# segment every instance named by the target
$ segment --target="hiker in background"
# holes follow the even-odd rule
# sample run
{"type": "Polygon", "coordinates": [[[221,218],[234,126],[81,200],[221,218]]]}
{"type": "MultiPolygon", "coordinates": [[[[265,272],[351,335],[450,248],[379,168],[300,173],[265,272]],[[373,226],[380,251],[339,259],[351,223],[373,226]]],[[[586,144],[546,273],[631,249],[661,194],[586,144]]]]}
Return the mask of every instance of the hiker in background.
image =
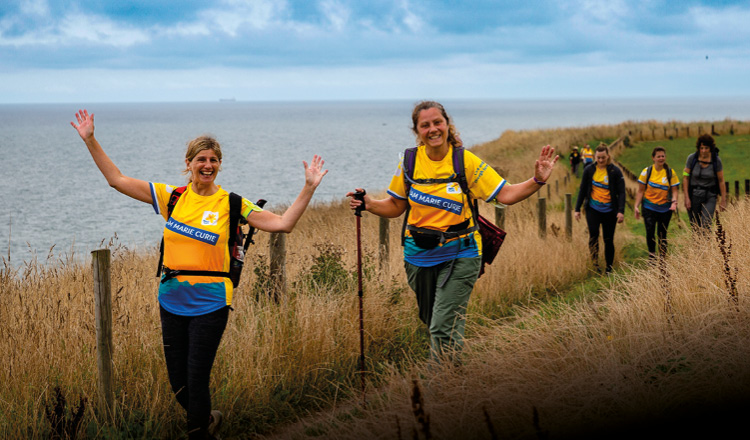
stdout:
{"type": "Polygon", "coordinates": [[[594,162],[594,153],[590,147],[587,143],[581,152],[583,161],[583,166],[584,168],[588,165],[594,162]]]}
{"type": "Polygon", "coordinates": [[[683,174],[683,189],[685,197],[685,204],[691,225],[695,229],[699,228],[704,230],[710,227],[717,202],[717,195],[721,195],[719,210],[725,210],[727,202],[727,193],[724,178],[722,162],[718,155],[719,151],[712,136],[708,134],[703,134],[696,140],[696,152],[688,156],[683,174]]]}
{"type": "Polygon", "coordinates": [[[656,255],[656,242],[654,238],[655,232],[658,240],[659,257],[665,257],[667,249],[667,232],[672,213],[677,210],[679,193],[678,188],[680,181],[677,174],[666,162],[666,150],[658,145],[652,152],[653,164],[643,169],[638,180],[639,185],[637,190],[634,207],[635,218],[639,219],[643,215],[646,232],[646,240],[650,259],[654,259],[656,255]],[[643,210],[639,209],[643,201],[643,210]]]}
{"type": "Polygon", "coordinates": [[[581,160],[581,155],[578,149],[578,146],[574,146],[570,154],[569,161],[570,159],[571,172],[577,177],[579,177],[579,167],[581,160]]]}
{"type": "MultiPolygon", "coordinates": [[[[472,153],[463,149],[452,121],[441,104],[431,101],[417,103],[412,113],[412,130],[416,137],[417,148],[407,151],[389,185],[387,198],[376,199],[364,194],[364,210],[381,217],[396,218],[407,212],[403,241],[405,267],[409,285],[415,291],[421,320],[428,326],[430,336],[431,358],[437,361],[449,356],[456,362],[460,360],[458,354],[463,346],[466,309],[471,291],[481,269],[482,243],[473,211],[474,200],[481,199],[489,203],[514,204],[532,195],[546,183],[558,159],[550,145],[543,147],[535,165],[534,175],[526,181],[511,185],[486,163],[472,153]],[[410,174],[413,181],[407,183],[410,174]]],[[[354,197],[355,192],[349,192],[351,210],[356,209],[363,203],[354,197]]]]}
{"type": "MultiPolygon", "coordinates": [[[[205,135],[189,142],[185,158],[185,171],[189,182],[171,209],[169,205],[172,193],[183,188],[136,179],[123,174],[106,154],[94,136],[94,115],[82,110],[75,114],[77,123],[71,122],[86,145],[94,161],[110,186],[132,198],[148,204],[168,222],[164,232],[164,273],[158,294],[164,351],[170,383],[178,402],[187,412],[189,439],[213,438],[223,418],[219,411],[211,409],[209,381],[214,359],[227,323],[234,285],[229,278],[230,260],[228,241],[230,234],[230,194],[215,183],[222,164],[222,154],[219,142],[205,135]],[[179,270],[203,273],[169,276],[170,271],[179,270]]],[[[265,211],[246,199],[241,199],[241,214],[252,227],[269,232],[291,232],[327,171],[321,170],[324,162],[317,154],[309,165],[304,161],[305,183],[297,199],[281,216],[265,211]]]]}
{"type": "Polygon", "coordinates": [[[624,219],[625,198],[625,183],[621,170],[613,164],[606,145],[600,143],[594,155],[595,165],[584,167],[574,213],[576,221],[580,220],[582,203],[586,200],[586,219],[589,231],[589,248],[591,257],[595,270],[599,271],[598,261],[599,249],[599,230],[601,226],[601,234],[604,242],[605,272],[611,273],[615,254],[614,239],[615,228],[617,223],[622,223],[624,219]]]}

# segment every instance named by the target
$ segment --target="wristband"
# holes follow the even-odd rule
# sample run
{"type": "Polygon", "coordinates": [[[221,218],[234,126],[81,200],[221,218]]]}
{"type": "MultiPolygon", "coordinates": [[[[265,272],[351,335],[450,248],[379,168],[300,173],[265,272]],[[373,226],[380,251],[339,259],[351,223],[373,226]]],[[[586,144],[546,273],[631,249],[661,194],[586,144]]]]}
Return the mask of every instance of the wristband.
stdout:
{"type": "Polygon", "coordinates": [[[547,183],[544,181],[538,180],[535,176],[531,177],[533,178],[534,182],[538,184],[539,185],[544,185],[547,183]]]}
{"type": "Polygon", "coordinates": [[[683,176],[688,177],[692,176],[690,175],[692,174],[684,171],[683,172],[683,176]]]}

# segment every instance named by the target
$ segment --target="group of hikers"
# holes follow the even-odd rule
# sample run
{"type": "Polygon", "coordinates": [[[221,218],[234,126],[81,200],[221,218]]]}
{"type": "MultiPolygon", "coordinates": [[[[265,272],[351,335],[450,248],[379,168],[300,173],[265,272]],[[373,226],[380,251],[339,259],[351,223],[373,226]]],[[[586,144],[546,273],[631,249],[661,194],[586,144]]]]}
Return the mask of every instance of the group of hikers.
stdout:
{"type": "MultiPolygon", "coordinates": [[[[303,161],[305,184],[295,201],[280,216],[215,184],[223,162],[220,144],[213,137],[201,136],[189,142],[185,156],[186,187],[140,180],[122,174],[94,137],[94,114],[80,109],[72,123],[108,184],[119,192],[150,205],[166,221],[159,272],[161,278],[158,291],[163,346],[170,385],[179,404],[186,410],[188,438],[216,438],[224,415],[212,407],[209,386],[210,374],[231,309],[236,258],[233,249],[238,221],[246,221],[251,227],[270,232],[291,232],[326,174],[323,159],[315,154],[309,164],[303,161]]],[[[483,232],[476,200],[509,205],[522,201],[538,191],[548,180],[559,158],[549,145],[542,147],[533,167],[533,176],[512,185],[480,158],[464,148],[451,118],[440,103],[425,100],[415,106],[410,117],[417,147],[406,149],[384,198],[373,198],[360,187],[348,193],[350,209],[388,218],[406,215],[402,240],[406,278],[416,295],[419,317],[429,329],[431,358],[438,362],[447,358],[456,363],[464,340],[465,314],[471,291],[483,268],[483,232]]],[[[570,159],[575,174],[582,168],[581,188],[574,215],[579,220],[584,200],[592,257],[597,259],[599,226],[604,236],[606,271],[612,271],[614,224],[624,221],[625,189],[622,172],[613,165],[606,145],[599,145],[593,153],[587,144],[579,155],[575,147],[570,159]]],[[[642,172],[637,202],[643,201],[643,210],[636,209],[636,217],[642,215],[650,232],[649,253],[655,254],[653,233],[657,228],[661,252],[666,248],[666,231],[672,211],[676,210],[678,177],[666,164],[666,151],[658,148],[653,152],[654,163],[642,172]]],[[[709,225],[718,192],[710,177],[719,177],[722,207],[726,202],[721,168],[711,136],[700,136],[696,152],[688,158],[684,173],[686,204],[691,213],[691,223],[709,225]]]]}
{"type": "MultiPolygon", "coordinates": [[[[719,199],[719,209],[726,208],[727,198],[722,165],[713,136],[704,133],[696,140],[696,151],[688,155],[681,179],[675,170],[666,163],[666,149],[660,146],[655,147],[651,154],[653,163],[643,169],[639,176],[634,205],[634,214],[636,219],[643,217],[646,231],[646,241],[650,260],[665,256],[667,249],[667,232],[672,215],[678,208],[679,191],[678,186],[682,183],[685,206],[692,229],[704,231],[709,228],[719,199]]],[[[615,254],[614,235],[616,224],[624,222],[625,202],[625,182],[621,170],[612,163],[608,147],[602,143],[595,150],[592,161],[586,161],[591,154],[589,145],[584,146],[582,154],[575,145],[569,157],[572,171],[576,174],[579,164],[583,163],[583,171],[575,207],[575,218],[579,221],[584,203],[589,236],[589,249],[594,268],[598,271],[600,226],[604,244],[605,264],[605,273],[611,273],[615,254]]]]}

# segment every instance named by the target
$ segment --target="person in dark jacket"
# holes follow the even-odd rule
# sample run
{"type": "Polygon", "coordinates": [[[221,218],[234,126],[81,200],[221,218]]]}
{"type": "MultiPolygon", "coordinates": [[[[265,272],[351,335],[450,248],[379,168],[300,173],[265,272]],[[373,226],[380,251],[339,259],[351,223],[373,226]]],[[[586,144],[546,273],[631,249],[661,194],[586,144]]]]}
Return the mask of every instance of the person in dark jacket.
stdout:
{"type": "Polygon", "coordinates": [[[571,168],[571,172],[577,177],[579,177],[579,173],[580,165],[582,158],[577,146],[574,146],[571,152],[569,157],[571,168]]]}
{"type": "Polygon", "coordinates": [[[586,219],[589,231],[589,248],[594,266],[598,269],[599,239],[599,229],[601,225],[604,247],[606,274],[611,272],[615,254],[614,241],[615,225],[624,221],[625,193],[625,183],[621,170],[613,164],[606,145],[600,144],[596,149],[594,154],[595,164],[584,168],[575,208],[575,219],[580,221],[581,213],[581,207],[586,199],[586,219]]]}

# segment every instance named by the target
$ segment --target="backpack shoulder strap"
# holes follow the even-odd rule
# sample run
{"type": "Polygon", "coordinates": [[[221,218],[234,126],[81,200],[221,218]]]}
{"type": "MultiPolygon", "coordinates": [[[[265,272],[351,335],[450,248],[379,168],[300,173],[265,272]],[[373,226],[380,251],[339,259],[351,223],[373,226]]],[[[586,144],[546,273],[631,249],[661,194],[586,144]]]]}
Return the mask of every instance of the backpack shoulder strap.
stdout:
{"type": "Polygon", "coordinates": [[[174,188],[167,203],[168,217],[171,217],[175,206],[182,195],[186,190],[187,186],[180,187],[174,188]]]}
{"type": "Polygon", "coordinates": [[[405,234],[408,218],[410,212],[409,195],[413,180],[415,164],[418,147],[413,147],[405,149],[402,164],[402,169],[404,177],[405,191],[405,195],[407,199],[407,205],[402,226],[401,236],[402,246],[405,246],[405,234]]]}
{"type": "Polygon", "coordinates": [[[453,148],[453,161],[454,171],[456,174],[456,179],[461,187],[463,192],[468,196],[470,192],[469,190],[468,183],[466,176],[465,169],[464,155],[465,151],[464,147],[461,146],[453,148]]]}
{"type": "Polygon", "coordinates": [[[231,247],[236,240],[238,227],[241,215],[242,205],[242,197],[232,191],[229,195],[229,203],[230,207],[229,214],[230,217],[229,230],[230,233],[228,242],[231,247]]]}
{"type": "Polygon", "coordinates": [[[692,173],[694,168],[698,161],[698,154],[697,152],[693,154],[693,157],[689,169],[690,167],[690,172],[692,173]]]}
{"type": "Polygon", "coordinates": [[[474,221],[474,225],[478,225],[479,214],[478,213],[478,201],[475,199],[471,201],[471,195],[466,175],[464,158],[465,154],[465,148],[461,146],[453,147],[453,159],[454,171],[456,174],[456,178],[464,194],[469,198],[469,202],[472,210],[472,214],[474,221]]]}
{"type": "Polygon", "coordinates": [[[414,174],[418,147],[413,147],[405,150],[402,163],[402,168],[404,175],[404,179],[407,199],[409,191],[414,180],[414,174]]]}
{"type": "Polygon", "coordinates": [[[647,167],[647,172],[645,182],[646,186],[648,187],[649,180],[652,173],[653,166],[651,165],[647,167]]]}
{"type": "MultiPolygon", "coordinates": [[[[187,186],[180,187],[174,188],[167,203],[168,219],[171,218],[174,208],[181,196],[187,188],[187,186]]],[[[160,255],[157,267],[157,277],[160,277],[163,267],[164,245],[164,239],[163,236],[160,245],[160,255]]]]}

